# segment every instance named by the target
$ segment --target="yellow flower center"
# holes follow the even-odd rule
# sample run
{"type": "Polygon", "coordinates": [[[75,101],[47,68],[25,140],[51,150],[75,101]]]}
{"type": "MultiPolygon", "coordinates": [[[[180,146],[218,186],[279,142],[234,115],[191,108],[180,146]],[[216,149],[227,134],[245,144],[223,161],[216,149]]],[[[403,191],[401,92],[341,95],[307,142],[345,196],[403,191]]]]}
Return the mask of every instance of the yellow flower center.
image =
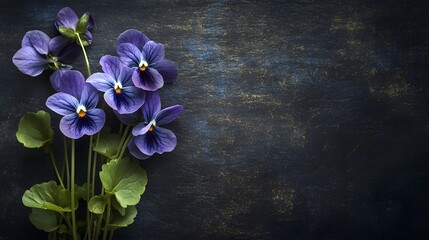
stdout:
{"type": "Polygon", "coordinates": [[[153,130],[153,125],[151,125],[148,131],[148,132],[152,132],[153,130]]]}
{"type": "Polygon", "coordinates": [[[86,116],[86,111],[87,111],[85,107],[85,106],[82,105],[78,107],[76,111],[76,112],[80,118],[82,118],[86,116]]]}
{"type": "Polygon", "coordinates": [[[145,71],[147,66],[148,66],[148,63],[145,61],[141,61],[139,65],[139,66],[140,71],[145,71]]]}
{"type": "Polygon", "coordinates": [[[114,87],[116,94],[120,94],[121,93],[122,85],[120,82],[116,82],[114,87]]]}

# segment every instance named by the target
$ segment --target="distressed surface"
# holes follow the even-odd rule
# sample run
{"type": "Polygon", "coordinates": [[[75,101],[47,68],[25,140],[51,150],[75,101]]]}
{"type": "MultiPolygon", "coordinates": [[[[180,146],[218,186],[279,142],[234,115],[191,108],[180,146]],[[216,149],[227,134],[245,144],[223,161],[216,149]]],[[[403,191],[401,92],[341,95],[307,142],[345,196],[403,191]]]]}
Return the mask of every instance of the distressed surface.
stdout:
{"type": "MultiPolygon", "coordinates": [[[[12,55],[19,49],[22,36],[29,30],[40,29],[53,36],[53,20],[60,7],[70,6],[79,13],[89,10],[95,15],[97,24],[89,54],[93,71],[100,71],[98,61],[101,56],[115,53],[114,41],[121,32],[129,28],[136,28],[145,32],[150,38],[166,44],[166,57],[177,63],[180,74],[176,83],[162,88],[161,95],[164,106],[180,103],[187,109],[178,120],[170,125],[178,137],[178,146],[173,153],[157,156],[142,164],[148,172],[149,185],[138,207],[139,213],[135,223],[126,230],[117,230],[115,239],[360,239],[423,238],[429,234],[429,91],[429,47],[429,8],[426,1],[346,1],[279,1],[125,1],[121,3],[114,1],[65,1],[61,3],[50,1],[10,1],[2,3],[0,42],[2,78],[0,139],[0,239],[45,239],[45,235],[34,228],[27,219],[29,212],[20,202],[23,192],[33,184],[51,179],[53,175],[48,158],[42,152],[24,149],[14,138],[19,118],[25,113],[43,108],[46,99],[52,92],[46,74],[33,78],[21,74],[11,62],[12,55]]],[[[83,57],[74,67],[84,72],[83,57]]],[[[53,114],[56,125],[59,118],[53,114]]]]}

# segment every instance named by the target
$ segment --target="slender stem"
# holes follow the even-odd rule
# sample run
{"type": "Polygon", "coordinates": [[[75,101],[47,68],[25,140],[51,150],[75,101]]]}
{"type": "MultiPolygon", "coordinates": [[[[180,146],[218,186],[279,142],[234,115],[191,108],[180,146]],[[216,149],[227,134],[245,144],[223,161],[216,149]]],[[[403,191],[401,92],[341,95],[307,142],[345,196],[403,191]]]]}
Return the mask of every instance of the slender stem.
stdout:
{"type": "Polygon", "coordinates": [[[72,229],[72,225],[71,225],[70,221],[64,213],[61,214],[62,217],[65,221],[69,228],[72,229]]]}
{"type": "Polygon", "coordinates": [[[101,225],[104,213],[100,215],[99,216],[96,227],[96,232],[94,236],[96,237],[93,239],[98,239],[99,235],[100,235],[101,225]]]}
{"type": "Polygon", "coordinates": [[[75,240],[79,239],[77,237],[76,224],[75,205],[75,141],[73,138],[71,141],[71,197],[72,219],[72,231],[73,239],[75,240]]]}
{"type": "Polygon", "coordinates": [[[113,239],[114,231],[115,230],[111,230],[110,233],[110,235],[109,240],[112,240],[113,239]]]}
{"type": "Polygon", "coordinates": [[[128,132],[130,128],[130,125],[127,125],[124,131],[121,139],[120,142],[118,149],[118,150],[115,156],[119,159],[121,158],[118,157],[121,152],[122,148],[122,146],[127,136],[128,132]]]}
{"type": "MultiPolygon", "coordinates": [[[[91,197],[95,195],[95,179],[96,173],[97,159],[98,155],[97,152],[94,152],[94,157],[92,171],[92,195],[91,197]]],[[[97,146],[99,143],[100,136],[100,132],[97,133],[97,134],[95,146],[97,146]]]]}
{"type": "Polygon", "coordinates": [[[84,55],[87,69],[88,73],[88,77],[89,75],[90,77],[91,73],[89,62],[85,49],[85,47],[84,47],[81,39],[79,33],[76,33],[77,38],[82,49],[82,51],[84,55]]]}
{"type": "Polygon", "coordinates": [[[111,200],[110,195],[107,199],[107,212],[105,222],[104,230],[103,234],[103,238],[101,239],[106,240],[107,236],[108,228],[108,224],[110,220],[111,204],[111,200]]]}
{"type": "Polygon", "coordinates": [[[70,172],[69,168],[68,151],[67,139],[64,135],[64,153],[65,165],[66,173],[67,185],[67,189],[70,189],[70,172]]]}
{"type": "Polygon", "coordinates": [[[119,132],[120,136],[123,132],[123,130],[124,124],[120,123],[119,132]]]}
{"type": "Polygon", "coordinates": [[[55,159],[52,149],[50,152],[50,155],[53,167],[59,181],[62,187],[65,188],[61,177],[58,170],[55,159]]]}
{"type": "Polygon", "coordinates": [[[130,134],[129,134],[127,138],[123,144],[120,154],[118,158],[118,159],[122,159],[124,153],[128,143],[132,137],[134,135],[130,134]]]}
{"type": "MultiPolygon", "coordinates": [[[[93,139],[93,135],[91,135],[89,141],[88,157],[87,174],[87,201],[88,203],[90,199],[91,185],[91,177],[92,157],[93,139]]],[[[91,239],[91,232],[90,217],[90,213],[88,207],[86,208],[86,212],[87,218],[86,216],[87,221],[87,225],[86,236],[89,238],[87,239],[91,239]]]]}

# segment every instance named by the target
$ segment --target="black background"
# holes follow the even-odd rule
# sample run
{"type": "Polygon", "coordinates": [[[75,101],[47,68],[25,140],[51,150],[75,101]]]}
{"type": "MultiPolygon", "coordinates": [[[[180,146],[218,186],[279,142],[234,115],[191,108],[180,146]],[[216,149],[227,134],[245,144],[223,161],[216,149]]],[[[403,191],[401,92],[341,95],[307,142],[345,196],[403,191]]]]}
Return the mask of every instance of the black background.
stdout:
{"type": "MultiPolygon", "coordinates": [[[[87,10],[94,14],[96,22],[94,41],[88,52],[93,72],[100,71],[99,60],[102,55],[115,54],[114,44],[117,36],[128,28],[140,29],[152,39],[165,45],[166,57],[177,64],[180,73],[175,83],[164,87],[160,92],[163,105],[184,104],[186,111],[169,127],[177,134],[178,144],[174,152],[154,157],[141,164],[148,171],[149,184],[138,207],[139,214],[132,226],[115,232],[116,239],[425,239],[429,233],[429,86],[428,79],[429,5],[423,1],[130,1],[2,1],[0,13],[0,54],[1,58],[0,113],[0,239],[45,239],[45,234],[34,228],[28,220],[29,210],[21,204],[21,195],[34,184],[54,178],[49,159],[42,151],[26,149],[16,141],[15,134],[20,117],[27,112],[46,108],[45,99],[54,93],[49,84],[49,72],[33,78],[20,73],[11,60],[26,32],[35,29],[42,30],[52,37],[56,34],[53,24],[57,12],[64,6],[70,6],[80,15],[87,10]]],[[[61,140],[58,128],[59,115],[52,113],[57,139],[61,140]]],[[[86,74],[82,55],[74,67],[86,74]]],[[[84,176],[86,162],[83,158],[78,164],[84,176]]]]}

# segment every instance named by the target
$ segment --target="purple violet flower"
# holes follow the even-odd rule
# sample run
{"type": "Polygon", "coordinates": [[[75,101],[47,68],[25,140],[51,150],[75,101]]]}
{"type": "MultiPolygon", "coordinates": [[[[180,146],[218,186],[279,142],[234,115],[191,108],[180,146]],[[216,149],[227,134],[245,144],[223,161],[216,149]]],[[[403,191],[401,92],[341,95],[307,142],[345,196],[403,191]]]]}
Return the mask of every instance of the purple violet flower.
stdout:
{"type": "Polygon", "coordinates": [[[170,123],[172,121],[180,115],[184,109],[182,105],[175,105],[161,110],[161,104],[158,92],[146,92],[146,101],[142,108],[146,122],[142,122],[136,125],[132,130],[133,136],[128,144],[128,149],[132,155],[139,159],[145,159],[154,154],[155,153],[161,154],[165,152],[170,152],[176,147],[176,137],[172,131],[161,127],[160,126],[170,123]]]}
{"type": "Polygon", "coordinates": [[[130,29],[120,34],[116,43],[117,52],[122,62],[126,65],[134,70],[132,77],[132,81],[136,87],[149,91],[154,91],[162,87],[166,83],[172,83],[177,76],[177,69],[174,63],[168,60],[164,59],[164,45],[150,41],[148,37],[138,30],[130,29]]]}
{"type": "Polygon", "coordinates": [[[62,92],[56,93],[49,97],[46,102],[47,107],[59,114],[64,116],[60,122],[60,131],[66,136],[73,139],[77,139],[85,135],[92,135],[98,132],[103,126],[105,122],[105,114],[103,110],[95,108],[98,102],[98,91],[93,86],[86,82],[82,74],[77,71],[68,71],[63,74],[60,85],[62,92]]]}
{"type": "Polygon", "coordinates": [[[100,64],[104,73],[97,73],[93,74],[88,78],[87,82],[93,85],[98,90],[104,92],[104,99],[109,106],[121,114],[129,114],[135,112],[140,108],[141,108],[145,100],[145,91],[134,86],[131,79],[133,72],[131,69],[123,65],[117,57],[107,55],[100,58],[100,64]]]}
{"type": "Polygon", "coordinates": [[[93,43],[92,42],[92,35],[91,30],[93,29],[94,25],[94,21],[92,15],[88,13],[86,13],[88,18],[87,20],[86,28],[83,28],[83,30],[79,29],[78,28],[79,19],[74,11],[69,7],[63,7],[58,13],[55,22],[55,26],[60,32],[60,27],[63,27],[74,30],[70,33],[70,37],[74,40],[74,36],[73,36],[76,32],[80,33],[87,38],[89,44],[93,43]]]}
{"type": "Polygon", "coordinates": [[[74,62],[79,55],[79,50],[77,45],[71,44],[63,36],[58,36],[51,39],[44,33],[38,30],[34,30],[26,33],[22,41],[22,48],[17,51],[13,57],[12,61],[22,73],[32,76],[38,76],[46,69],[55,70],[50,79],[54,89],[58,90],[57,84],[63,72],[71,69],[71,66],[65,65],[74,62]]]}

